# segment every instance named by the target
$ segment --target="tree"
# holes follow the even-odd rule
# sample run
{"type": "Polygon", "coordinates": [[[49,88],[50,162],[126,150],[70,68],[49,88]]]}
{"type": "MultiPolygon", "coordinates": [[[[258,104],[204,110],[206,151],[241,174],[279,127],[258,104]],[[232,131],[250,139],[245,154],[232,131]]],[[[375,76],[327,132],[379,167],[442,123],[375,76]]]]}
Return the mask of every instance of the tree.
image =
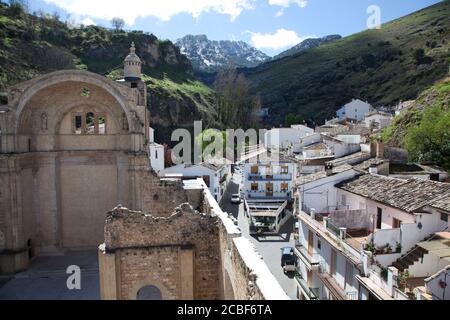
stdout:
{"type": "Polygon", "coordinates": [[[293,126],[291,125],[302,124],[304,123],[304,119],[299,115],[296,115],[291,113],[285,116],[285,126],[288,127],[293,126]]]}
{"type": "Polygon", "coordinates": [[[414,51],[414,61],[415,59],[417,64],[422,64],[424,62],[425,58],[425,50],[423,48],[419,48],[415,50],[414,51]]]}
{"type": "Polygon", "coordinates": [[[218,94],[218,108],[219,120],[227,126],[234,128],[249,128],[258,126],[258,120],[256,116],[256,111],[261,108],[261,103],[259,97],[251,96],[249,92],[249,83],[243,74],[239,74],[234,70],[227,70],[219,73],[214,84],[214,88],[218,94]]]}
{"type": "Polygon", "coordinates": [[[9,3],[9,9],[8,9],[11,15],[17,17],[21,15],[26,12],[27,12],[28,6],[28,4],[26,0],[10,0],[9,3]]]}
{"type": "Polygon", "coordinates": [[[439,106],[434,106],[429,108],[425,109],[422,120],[418,126],[412,126],[407,130],[405,138],[405,146],[414,161],[420,161],[418,162],[428,161],[436,163],[450,170],[450,111],[446,110],[439,106]]]}
{"type": "Polygon", "coordinates": [[[113,27],[117,32],[122,30],[123,29],[125,25],[125,21],[121,18],[117,17],[114,17],[111,21],[111,23],[113,27]]]}

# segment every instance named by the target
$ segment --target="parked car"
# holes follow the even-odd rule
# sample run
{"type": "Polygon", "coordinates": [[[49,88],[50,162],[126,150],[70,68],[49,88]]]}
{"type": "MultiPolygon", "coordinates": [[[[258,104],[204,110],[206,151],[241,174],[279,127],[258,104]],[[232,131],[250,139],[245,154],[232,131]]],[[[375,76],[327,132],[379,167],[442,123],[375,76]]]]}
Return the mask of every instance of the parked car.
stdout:
{"type": "Polygon", "coordinates": [[[231,197],[231,203],[234,204],[239,204],[241,203],[241,199],[240,194],[233,194],[231,197]]]}
{"type": "Polygon", "coordinates": [[[296,271],[297,262],[297,258],[293,247],[285,247],[281,249],[282,254],[281,255],[281,265],[283,269],[284,273],[291,273],[296,271]]]}

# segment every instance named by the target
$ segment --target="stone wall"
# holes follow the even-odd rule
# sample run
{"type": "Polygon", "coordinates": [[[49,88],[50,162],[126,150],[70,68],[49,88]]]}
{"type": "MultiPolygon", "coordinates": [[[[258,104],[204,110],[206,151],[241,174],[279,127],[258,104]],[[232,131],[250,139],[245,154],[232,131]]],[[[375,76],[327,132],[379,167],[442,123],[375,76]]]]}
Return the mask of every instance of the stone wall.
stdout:
{"type": "Polygon", "coordinates": [[[158,216],[130,210],[120,206],[108,213],[105,228],[105,243],[100,246],[99,255],[101,299],[137,299],[143,287],[152,286],[159,290],[163,299],[211,300],[226,299],[251,300],[274,299],[289,299],[249,240],[244,238],[232,219],[222,211],[206,186],[203,190],[190,190],[190,199],[198,192],[202,195],[198,212],[188,202],[177,206],[169,216],[168,214],[171,203],[187,196],[183,189],[178,195],[173,193],[177,186],[160,184],[153,182],[146,186],[150,192],[152,209],[158,216]],[[153,194],[164,195],[164,198],[151,198],[153,194]],[[165,204],[165,196],[169,201],[169,205],[165,204]]]}

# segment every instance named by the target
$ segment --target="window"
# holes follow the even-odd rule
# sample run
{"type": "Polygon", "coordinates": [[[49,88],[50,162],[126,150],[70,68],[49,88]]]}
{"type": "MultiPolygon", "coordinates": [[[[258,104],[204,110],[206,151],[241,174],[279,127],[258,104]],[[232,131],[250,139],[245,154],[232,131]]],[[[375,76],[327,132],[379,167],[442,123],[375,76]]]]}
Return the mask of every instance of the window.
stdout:
{"type": "Polygon", "coordinates": [[[106,116],[102,114],[96,114],[93,112],[88,112],[85,114],[81,114],[77,113],[72,116],[73,128],[73,133],[77,135],[81,135],[85,134],[94,135],[94,134],[101,135],[105,135],[107,129],[106,116]]]}
{"type": "Polygon", "coordinates": [[[282,166],[281,169],[281,174],[288,174],[289,171],[289,167],[287,166],[282,166]]]}
{"type": "Polygon", "coordinates": [[[287,192],[289,188],[288,185],[288,183],[282,183],[281,186],[281,191],[283,192],[287,192]]]}
{"type": "Polygon", "coordinates": [[[90,112],[89,111],[86,115],[86,134],[95,134],[95,117],[94,113],[90,112]]]}
{"type": "Polygon", "coordinates": [[[155,159],[158,159],[158,150],[155,150],[155,159]]]}
{"type": "Polygon", "coordinates": [[[319,238],[317,241],[317,249],[320,250],[321,250],[321,241],[319,238]]]}
{"type": "Polygon", "coordinates": [[[377,207],[377,219],[376,228],[378,229],[382,229],[382,220],[383,212],[382,208],[377,207]]]}
{"type": "Polygon", "coordinates": [[[83,133],[82,116],[80,115],[75,115],[74,120],[75,135],[76,134],[81,134],[83,133]]]}
{"type": "Polygon", "coordinates": [[[398,219],[394,218],[393,217],[393,221],[392,228],[395,229],[399,229],[401,226],[402,221],[398,219]]]}
{"type": "Polygon", "coordinates": [[[252,166],[251,169],[251,174],[258,174],[258,170],[259,172],[258,167],[259,166],[252,166]]]}
{"type": "Polygon", "coordinates": [[[341,202],[342,206],[346,206],[347,204],[346,199],[346,195],[342,195],[341,198],[341,202]]]}
{"type": "Polygon", "coordinates": [[[102,135],[106,134],[106,117],[102,115],[100,116],[98,116],[98,134],[102,135]]]}
{"type": "Polygon", "coordinates": [[[447,222],[448,222],[448,214],[444,213],[441,213],[441,220],[447,222]]]}
{"type": "Polygon", "coordinates": [[[259,187],[258,183],[255,183],[251,184],[251,191],[258,191],[259,187]]]}

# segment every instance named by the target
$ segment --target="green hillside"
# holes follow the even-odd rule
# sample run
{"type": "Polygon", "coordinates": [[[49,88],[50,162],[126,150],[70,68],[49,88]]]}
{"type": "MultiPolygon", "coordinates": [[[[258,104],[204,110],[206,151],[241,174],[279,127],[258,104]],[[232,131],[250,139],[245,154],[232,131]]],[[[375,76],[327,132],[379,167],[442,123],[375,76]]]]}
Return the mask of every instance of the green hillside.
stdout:
{"type": "Polygon", "coordinates": [[[450,170],[450,78],[440,81],[419,95],[418,99],[398,116],[394,118],[392,124],[382,132],[382,138],[391,146],[404,148],[408,150],[413,161],[430,161],[438,164],[450,170]]]}
{"type": "Polygon", "coordinates": [[[378,30],[368,30],[320,47],[305,51],[296,56],[265,64],[257,68],[244,70],[252,85],[252,92],[261,94],[263,106],[270,108],[273,124],[280,124],[288,113],[298,114],[305,118],[320,122],[327,118],[330,119],[338,108],[353,98],[367,100],[375,106],[396,104],[400,100],[415,99],[420,92],[448,74],[450,58],[450,1],[445,1],[384,25],[378,30]]]}
{"type": "Polygon", "coordinates": [[[96,26],[81,26],[73,27],[53,16],[37,16],[28,14],[19,9],[10,7],[0,2],[0,93],[6,91],[7,86],[50,72],[62,69],[84,69],[116,79],[122,75],[122,61],[129,51],[130,43],[134,41],[137,47],[137,53],[143,61],[144,78],[149,88],[149,106],[151,113],[152,124],[157,130],[157,138],[165,142],[169,142],[171,129],[181,126],[186,127],[192,126],[194,120],[203,119],[207,126],[221,126],[216,120],[218,114],[215,110],[216,96],[213,90],[194,78],[191,63],[170,41],[161,41],[153,35],[137,31],[117,31],[96,26]]]}

